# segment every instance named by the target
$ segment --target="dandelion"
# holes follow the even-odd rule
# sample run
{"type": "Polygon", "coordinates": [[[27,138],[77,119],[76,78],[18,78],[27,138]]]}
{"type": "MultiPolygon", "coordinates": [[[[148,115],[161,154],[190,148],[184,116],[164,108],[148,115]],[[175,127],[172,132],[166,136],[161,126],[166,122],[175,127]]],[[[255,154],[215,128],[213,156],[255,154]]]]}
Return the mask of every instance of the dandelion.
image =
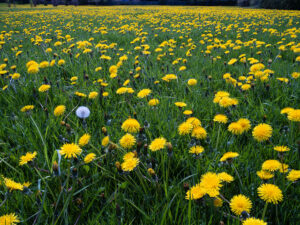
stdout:
{"type": "Polygon", "coordinates": [[[245,196],[240,194],[241,195],[235,195],[230,201],[230,205],[231,211],[235,214],[239,216],[241,215],[243,211],[247,211],[245,212],[250,213],[250,211],[252,207],[252,203],[249,198],[245,196]]]}
{"type": "Polygon", "coordinates": [[[180,135],[185,135],[190,134],[193,128],[193,125],[191,123],[187,122],[184,122],[180,124],[178,128],[178,131],[180,135]]]}
{"type": "Polygon", "coordinates": [[[177,107],[182,108],[188,105],[185,104],[187,103],[181,102],[175,102],[175,104],[177,107]]]}
{"type": "Polygon", "coordinates": [[[6,187],[10,192],[14,190],[18,190],[22,191],[23,189],[23,185],[17,182],[13,181],[13,180],[8,178],[4,178],[4,183],[6,187]]]}
{"type": "Polygon", "coordinates": [[[143,98],[149,95],[151,94],[149,93],[153,92],[149,89],[144,89],[140,91],[139,91],[137,95],[138,98],[143,98]]]}
{"type": "Polygon", "coordinates": [[[132,157],[134,158],[130,158],[123,162],[121,165],[122,170],[128,172],[132,171],[138,166],[139,162],[140,162],[138,158],[132,157]]]}
{"type": "Polygon", "coordinates": [[[260,177],[259,178],[263,180],[267,180],[273,178],[274,176],[274,174],[270,172],[263,170],[259,171],[258,170],[256,174],[260,177]]]}
{"type": "Polygon", "coordinates": [[[105,147],[109,144],[109,136],[107,136],[103,138],[101,142],[101,144],[104,148],[105,147]]]}
{"type": "Polygon", "coordinates": [[[204,174],[201,176],[200,187],[203,188],[210,197],[215,197],[219,195],[219,191],[222,186],[221,181],[217,174],[215,173],[209,172],[205,174],[204,174]]]}
{"type": "Polygon", "coordinates": [[[44,61],[40,63],[39,66],[41,68],[45,68],[49,66],[49,62],[48,61],[44,61]]]}
{"type": "Polygon", "coordinates": [[[6,214],[0,217],[0,224],[3,225],[17,225],[15,224],[20,223],[20,221],[18,217],[18,216],[15,215],[15,213],[9,213],[11,214],[6,214]]]}
{"type": "Polygon", "coordinates": [[[151,106],[155,106],[159,104],[159,100],[157,99],[151,99],[150,101],[149,99],[148,105],[151,106]]]}
{"type": "Polygon", "coordinates": [[[191,110],[186,110],[182,113],[185,115],[190,115],[194,112],[191,110]]]}
{"type": "Polygon", "coordinates": [[[195,79],[189,79],[188,82],[189,87],[190,86],[194,86],[197,85],[197,80],[195,79]]]}
{"type": "Polygon", "coordinates": [[[44,84],[45,85],[41,85],[38,90],[40,91],[38,92],[44,92],[48,91],[51,87],[50,85],[44,84]]]}
{"type": "Polygon", "coordinates": [[[159,138],[157,138],[152,141],[149,147],[150,150],[153,151],[157,151],[163,149],[166,145],[167,142],[165,138],[161,137],[159,138]]]}
{"type": "Polygon", "coordinates": [[[135,154],[133,152],[129,152],[127,153],[123,156],[123,160],[125,161],[135,157],[135,154]]]}
{"type": "Polygon", "coordinates": [[[250,120],[249,120],[245,118],[242,118],[238,120],[237,123],[241,125],[243,132],[247,131],[251,128],[251,124],[250,120]]]}
{"type": "Polygon", "coordinates": [[[282,192],[276,185],[270,184],[262,184],[258,189],[258,194],[260,198],[268,203],[279,204],[277,203],[283,200],[283,198],[282,192]]]}
{"type": "Polygon", "coordinates": [[[191,188],[191,189],[187,191],[185,199],[190,200],[188,199],[195,200],[202,198],[206,193],[206,191],[202,186],[201,188],[200,184],[196,184],[196,185],[191,188]]]}
{"type": "Polygon", "coordinates": [[[65,60],[61,59],[58,61],[58,65],[60,66],[65,64],[65,60]]]}
{"type": "Polygon", "coordinates": [[[236,152],[226,152],[221,158],[220,160],[221,162],[228,161],[235,158],[239,156],[240,155],[236,152]]]}
{"type": "Polygon", "coordinates": [[[226,64],[231,65],[232,65],[237,62],[237,59],[235,58],[233,58],[226,64]]]}
{"type": "Polygon", "coordinates": [[[121,138],[119,142],[120,142],[120,145],[124,148],[129,149],[133,147],[135,145],[136,141],[135,137],[132,135],[128,133],[126,134],[121,138]]]}
{"type": "Polygon", "coordinates": [[[299,122],[300,122],[300,109],[296,109],[291,111],[288,113],[288,118],[290,121],[299,122]]]}
{"type": "Polygon", "coordinates": [[[20,166],[27,164],[29,162],[31,162],[36,158],[37,152],[32,152],[34,153],[28,152],[26,154],[20,157],[20,160],[19,165],[22,165],[20,166]]]}
{"type": "Polygon", "coordinates": [[[82,147],[86,145],[87,145],[90,140],[91,136],[88,134],[83,134],[85,135],[81,136],[78,143],[80,144],[78,145],[82,147]]]}
{"type": "Polygon", "coordinates": [[[197,155],[200,155],[204,150],[205,149],[201,146],[195,145],[197,146],[192,146],[189,151],[189,153],[197,155]]]}
{"type": "Polygon", "coordinates": [[[81,154],[82,150],[81,149],[78,145],[73,143],[70,144],[66,143],[68,144],[64,144],[61,148],[59,152],[62,155],[66,158],[77,158],[77,156],[81,154]]]}
{"type": "Polygon", "coordinates": [[[289,107],[285,107],[287,108],[282,109],[280,113],[283,114],[288,114],[290,112],[294,110],[294,108],[289,107]]]}
{"type": "Polygon", "coordinates": [[[217,197],[215,197],[213,203],[215,207],[222,207],[223,205],[223,200],[221,198],[217,197]]]}
{"type": "Polygon", "coordinates": [[[294,182],[300,179],[300,170],[293,170],[293,169],[288,173],[287,178],[287,179],[293,182],[294,182]]]}
{"type": "Polygon", "coordinates": [[[191,117],[187,119],[186,122],[192,124],[193,128],[201,126],[201,122],[198,118],[194,117],[191,117]]]}
{"type": "Polygon", "coordinates": [[[27,112],[34,109],[34,105],[27,105],[21,108],[21,112],[27,112]]]}
{"type": "Polygon", "coordinates": [[[77,108],[76,113],[77,117],[84,119],[85,118],[89,117],[90,113],[90,111],[87,107],[83,106],[81,106],[77,108]]]}
{"type": "Polygon", "coordinates": [[[251,217],[253,218],[248,218],[243,221],[242,224],[243,225],[267,225],[267,223],[262,220],[258,219],[251,217]]]}
{"type": "Polygon", "coordinates": [[[274,149],[275,151],[280,152],[284,152],[291,151],[289,150],[291,149],[286,146],[275,146],[274,149]]]}
{"type": "Polygon", "coordinates": [[[220,179],[222,182],[231,183],[234,179],[232,176],[225,172],[222,172],[217,174],[220,179]]]}
{"type": "Polygon", "coordinates": [[[215,122],[222,123],[226,124],[228,120],[227,116],[222,114],[218,114],[214,117],[213,121],[215,122]]]}
{"type": "Polygon", "coordinates": [[[59,116],[63,115],[66,109],[67,108],[63,105],[61,105],[57,106],[54,110],[54,116],[58,117],[59,116]]]}
{"type": "Polygon", "coordinates": [[[262,165],[262,169],[265,170],[270,171],[272,172],[280,169],[281,163],[277,160],[266,160],[262,165]]]}
{"type": "Polygon", "coordinates": [[[234,134],[239,135],[243,133],[243,127],[237,122],[232,122],[228,127],[228,131],[229,131],[234,134]]]}
{"type": "Polygon", "coordinates": [[[254,128],[252,134],[255,139],[260,142],[268,140],[272,135],[272,130],[273,130],[271,126],[267,124],[263,123],[260,124],[255,127],[254,128]]]}
{"type": "Polygon", "coordinates": [[[207,133],[205,129],[202,127],[198,126],[198,127],[193,128],[191,135],[193,137],[197,139],[205,139],[207,137],[207,133]]]}
{"type": "Polygon", "coordinates": [[[125,120],[122,125],[121,127],[125,132],[136,133],[140,130],[140,126],[139,122],[136,119],[130,118],[126,120],[125,120]]]}
{"type": "Polygon", "coordinates": [[[96,157],[96,154],[94,153],[90,153],[86,155],[84,159],[84,163],[88,164],[89,163],[93,161],[96,157]]]}
{"type": "Polygon", "coordinates": [[[94,99],[98,96],[98,92],[90,92],[88,98],[90,99],[94,99]]]}

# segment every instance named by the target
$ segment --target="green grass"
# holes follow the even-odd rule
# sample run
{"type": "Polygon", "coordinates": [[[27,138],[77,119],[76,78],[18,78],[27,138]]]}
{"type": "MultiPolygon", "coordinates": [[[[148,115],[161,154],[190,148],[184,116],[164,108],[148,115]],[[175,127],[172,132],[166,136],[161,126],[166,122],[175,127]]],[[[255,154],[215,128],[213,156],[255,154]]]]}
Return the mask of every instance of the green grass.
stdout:
{"type": "MultiPolygon", "coordinates": [[[[8,73],[0,76],[0,87],[9,86],[0,93],[0,173],[5,177],[21,183],[29,181],[31,185],[27,194],[20,191],[9,192],[4,184],[0,186],[0,215],[15,213],[23,224],[216,224],[222,221],[227,225],[243,224],[230,210],[228,203],[224,202],[221,208],[214,207],[212,198],[207,195],[199,200],[186,200],[186,183],[191,187],[200,181],[201,175],[209,171],[217,173],[226,172],[234,177],[234,182],[223,185],[220,192],[229,201],[234,195],[245,194],[252,202],[251,216],[261,219],[265,202],[258,197],[257,189],[263,182],[256,174],[265,160],[279,158],[273,147],[277,145],[287,145],[291,150],[284,155],[284,162],[292,169],[299,170],[299,122],[289,121],[286,115],[280,113],[281,109],[289,106],[299,110],[299,81],[290,75],[294,72],[300,72],[300,63],[294,61],[300,53],[294,53],[289,47],[299,45],[300,23],[300,13],[296,11],[279,11],[216,7],[162,7],[156,6],[134,7],[51,7],[32,8],[25,6],[9,9],[1,4],[0,13],[0,42],[5,42],[0,50],[0,65],[5,63],[8,73]],[[125,132],[121,130],[121,124],[129,117],[135,117],[143,127],[146,120],[150,125],[138,140],[149,145],[153,139],[162,136],[174,146],[170,155],[167,149],[154,152],[142,147],[138,153],[140,163],[135,170],[129,173],[120,173],[114,163],[123,161],[123,155],[128,151],[119,147],[113,151],[101,146],[101,140],[105,136],[100,129],[106,126],[111,141],[118,144],[125,132]],[[229,72],[237,81],[240,75],[248,76],[250,64],[238,62],[233,65],[226,64],[231,58],[238,58],[242,54],[257,59],[274,72],[267,82],[251,81],[252,88],[246,92],[225,82],[222,75],[229,72]],[[199,118],[208,135],[206,140],[197,141],[206,149],[198,158],[187,152],[195,142],[190,136],[179,136],[178,126],[188,118],[173,104],[178,101],[185,102],[195,117],[199,118]],[[92,138],[76,161],[62,158],[60,164],[61,176],[55,176],[52,167],[54,161],[58,161],[57,152],[65,142],[77,142],[84,133],[89,133],[92,138]],[[273,129],[271,140],[259,143],[252,136],[252,129],[260,123],[270,124],[273,129]],[[226,91],[240,102],[236,107],[223,108],[213,102],[216,91],[226,91]],[[238,137],[227,130],[228,125],[240,118],[248,118],[251,122],[251,130],[238,137]],[[43,68],[36,74],[29,74],[25,64],[31,60],[39,62],[53,60],[57,61],[53,67],[43,68]],[[241,182],[233,167],[219,162],[223,154],[229,151],[241,154],[233,162],[241,178],[241,182]],[[137,99],[137,93],[146,87],[153,91],[147,99],[156,98],[160,101],[158,107],[150,107],[145,99],[137,99]],[[118,70],[118,77],[114,79],[109,78],[109,67],[118,63],[119,57],[126,54],[128,58],[118,70]],[[33,165],[19,166],[19,160],[21,156],[34,151],[38,153],[33,165]],[[217,46],[209,54],[205,54],[207,46],[219,43],[217,39],[223,42],[241,40],[225,50],[217,46]],[[75,115],[76,108],[82,105],[87,106],[91,112],[85,123],[75,115]],[[117,95],[116,90],[129,78],[129,86],[135,90],[134,94],[117,95]],[[92,52],[84,55],[75,43],[90,39],[92,52]],[[212,122],[217,113],[227,114],[229,121],[225,126],[212,122]],[[96,100],[75,96],[76,90],[88,95],[92,91],[100,92],[96,100]],[[53,111],[57,105],[66,105],[66,113],[60,117],[54,117],[53,111]],[[117,43],[116,47],[106,49],[105,53],[94,47],[103,40],[105,44],[117,43]],[[85,165],[83,159],[86,153],[96,153],[97,159],[85,165]],[[149,44],[151,55],[145,55],[134,47],[149,44]],[[163,52],[155,52],[161,43],[173,39],[177,42],[163,48],[163,52]],[[168,83],[160,79],[167,74],[176,74],[179,78],[168,83]],[[38,88],[45,83],[52,84],[48,93],[39,93],[38,88]],[[31,113],[24,113],[19,110],[26,105],[35,105],[31,113]],[[194,77],[199,83],[191,88],[186,81],[194,77]],[[151,167],[156,171],[157,179],[153,178],[146,170],[151,167]],[[246,44],[253,39],[266,42],[259,47],[254,43],[246,44]],[[20,72],[20,79],[14,80],[7,75],[20,72]],[[102,88],[96,81],[101,78],[109,84],[102,88]],[[177,58],[187,59],[186,63],[171,64],[177,58]],[[101,53],[110,56],[110,61],[100,60],[101,53]],[[72,85],[70,79],[73,75],[78,77],[77,84],[72,85]],[[290,44],[285,52],[278,49],[280,45],[290,44]],[[288,84],[278,81],[278,77],[289,78],[288,84]],[[129,43],[138,37],[144,38],[144,42],[129,43]],[[66,63],[60,67],[56,64],[59,59],[64,59],[66,63]],[[104,26],[107,33],[93,32],[104,26]],[[36,34],[44,40],[35,45],[36,34]],[[59,122],[63,120],[70,125],[70,130],[59,122]],[[100,96],[103,91],[110,92],[108,97],[100,96]],[[78,174],[72,174],[71,167],[77,168],[78,174]],[[165,51],[166,55],[157,60],[157,56],[165,51]],[[185,54],[193,46],[191,57],[185,54]],[[241,28],[250,28],[249,33],[244,33],[241,28]],[[139,56],[139,63],[135,65],[135,56],[139,56]],[[187,69],[183,71],[178,70],[183,64],[187,69]],[[61,46],[53,46],[58,41],[63,42],[61,46]],[[71,35],[72,40],[66,41],[66,35],[71,35]],[[271,28],[276,29],[277,33],[269,33],[271,28]],[[52,53],[47,53],[46,48],[52,48],[52,53]],[[95,68],[100,66],[102,70],[95,72],[95,68]],[[233,29],[225,30],[231,23],[233,29]],[[132,77],[139,72],[140,78],[132,77]],[[9,68],[16,64],[15,71],[9,68]],[[21,55],[15,57],[20,49],[21,55]],[[241,49],[234,50],[239,44],[241,49]],[[139,66],[141,71],[134,71],[139,66]],[[70,53],[65,52],[69,47],[70,53]]],[[[276,171],[274,178],[264,182],[275,184],[283,191],[283,201],[277,205],[269,204],[264,219],[270,224],[298,224],[299,218],[299,182],[291,183],[282,172],[276,171]]],[[[136,146],[130,150],[137,150],[136,146]]]]}

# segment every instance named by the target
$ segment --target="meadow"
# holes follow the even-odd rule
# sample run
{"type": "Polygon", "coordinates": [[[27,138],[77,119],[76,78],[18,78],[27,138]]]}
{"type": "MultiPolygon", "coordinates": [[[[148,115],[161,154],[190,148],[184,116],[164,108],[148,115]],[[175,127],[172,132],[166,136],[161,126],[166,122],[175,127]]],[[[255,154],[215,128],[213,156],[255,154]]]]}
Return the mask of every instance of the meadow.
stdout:
{"type": "Polygon", "coordinates": [[[273,225],[300,224],[300,165],[299,161],[300,139],[299,79],[300,75],[300,11],[288,11],[227,7],[115,6],[98,7],[88,6],[39,6],[35,8],[26,5],[9,8],[1,4],[0,14],[0,225],[27,224],[184,224],[273,225]]]}

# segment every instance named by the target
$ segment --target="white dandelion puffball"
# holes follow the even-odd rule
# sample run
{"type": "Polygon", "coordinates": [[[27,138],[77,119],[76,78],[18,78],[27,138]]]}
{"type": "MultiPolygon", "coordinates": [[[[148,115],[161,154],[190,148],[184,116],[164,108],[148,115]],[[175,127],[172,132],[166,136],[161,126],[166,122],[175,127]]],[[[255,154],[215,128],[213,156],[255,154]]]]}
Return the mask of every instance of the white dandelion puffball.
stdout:
{"type": "Polygon", "coordinates": [[[89,117],[90,113],[90,111],[87,107],[83,106],[81,106],[77,108],[76,113],[77,117],[84,119],[85,118],[89,117]]]}

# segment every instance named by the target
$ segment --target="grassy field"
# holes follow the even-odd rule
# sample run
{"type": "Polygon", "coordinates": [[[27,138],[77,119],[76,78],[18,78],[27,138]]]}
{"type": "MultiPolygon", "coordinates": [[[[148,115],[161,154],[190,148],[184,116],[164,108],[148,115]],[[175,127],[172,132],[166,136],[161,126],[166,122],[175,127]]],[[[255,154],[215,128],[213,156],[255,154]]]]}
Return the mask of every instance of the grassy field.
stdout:
{"type": "Polygon", "coordinates": [[[299,224],[300,218],[300,165],[299,161],[300,145],[299,79],[300,75],[300,12],[222,7],[115,6],[105,7],[42,6],[32,9],[28,5],[9,8],[1,4],[0,13],[0,175],[0,224],[183,224],[226,224],[230,225],[299,224]]]}

